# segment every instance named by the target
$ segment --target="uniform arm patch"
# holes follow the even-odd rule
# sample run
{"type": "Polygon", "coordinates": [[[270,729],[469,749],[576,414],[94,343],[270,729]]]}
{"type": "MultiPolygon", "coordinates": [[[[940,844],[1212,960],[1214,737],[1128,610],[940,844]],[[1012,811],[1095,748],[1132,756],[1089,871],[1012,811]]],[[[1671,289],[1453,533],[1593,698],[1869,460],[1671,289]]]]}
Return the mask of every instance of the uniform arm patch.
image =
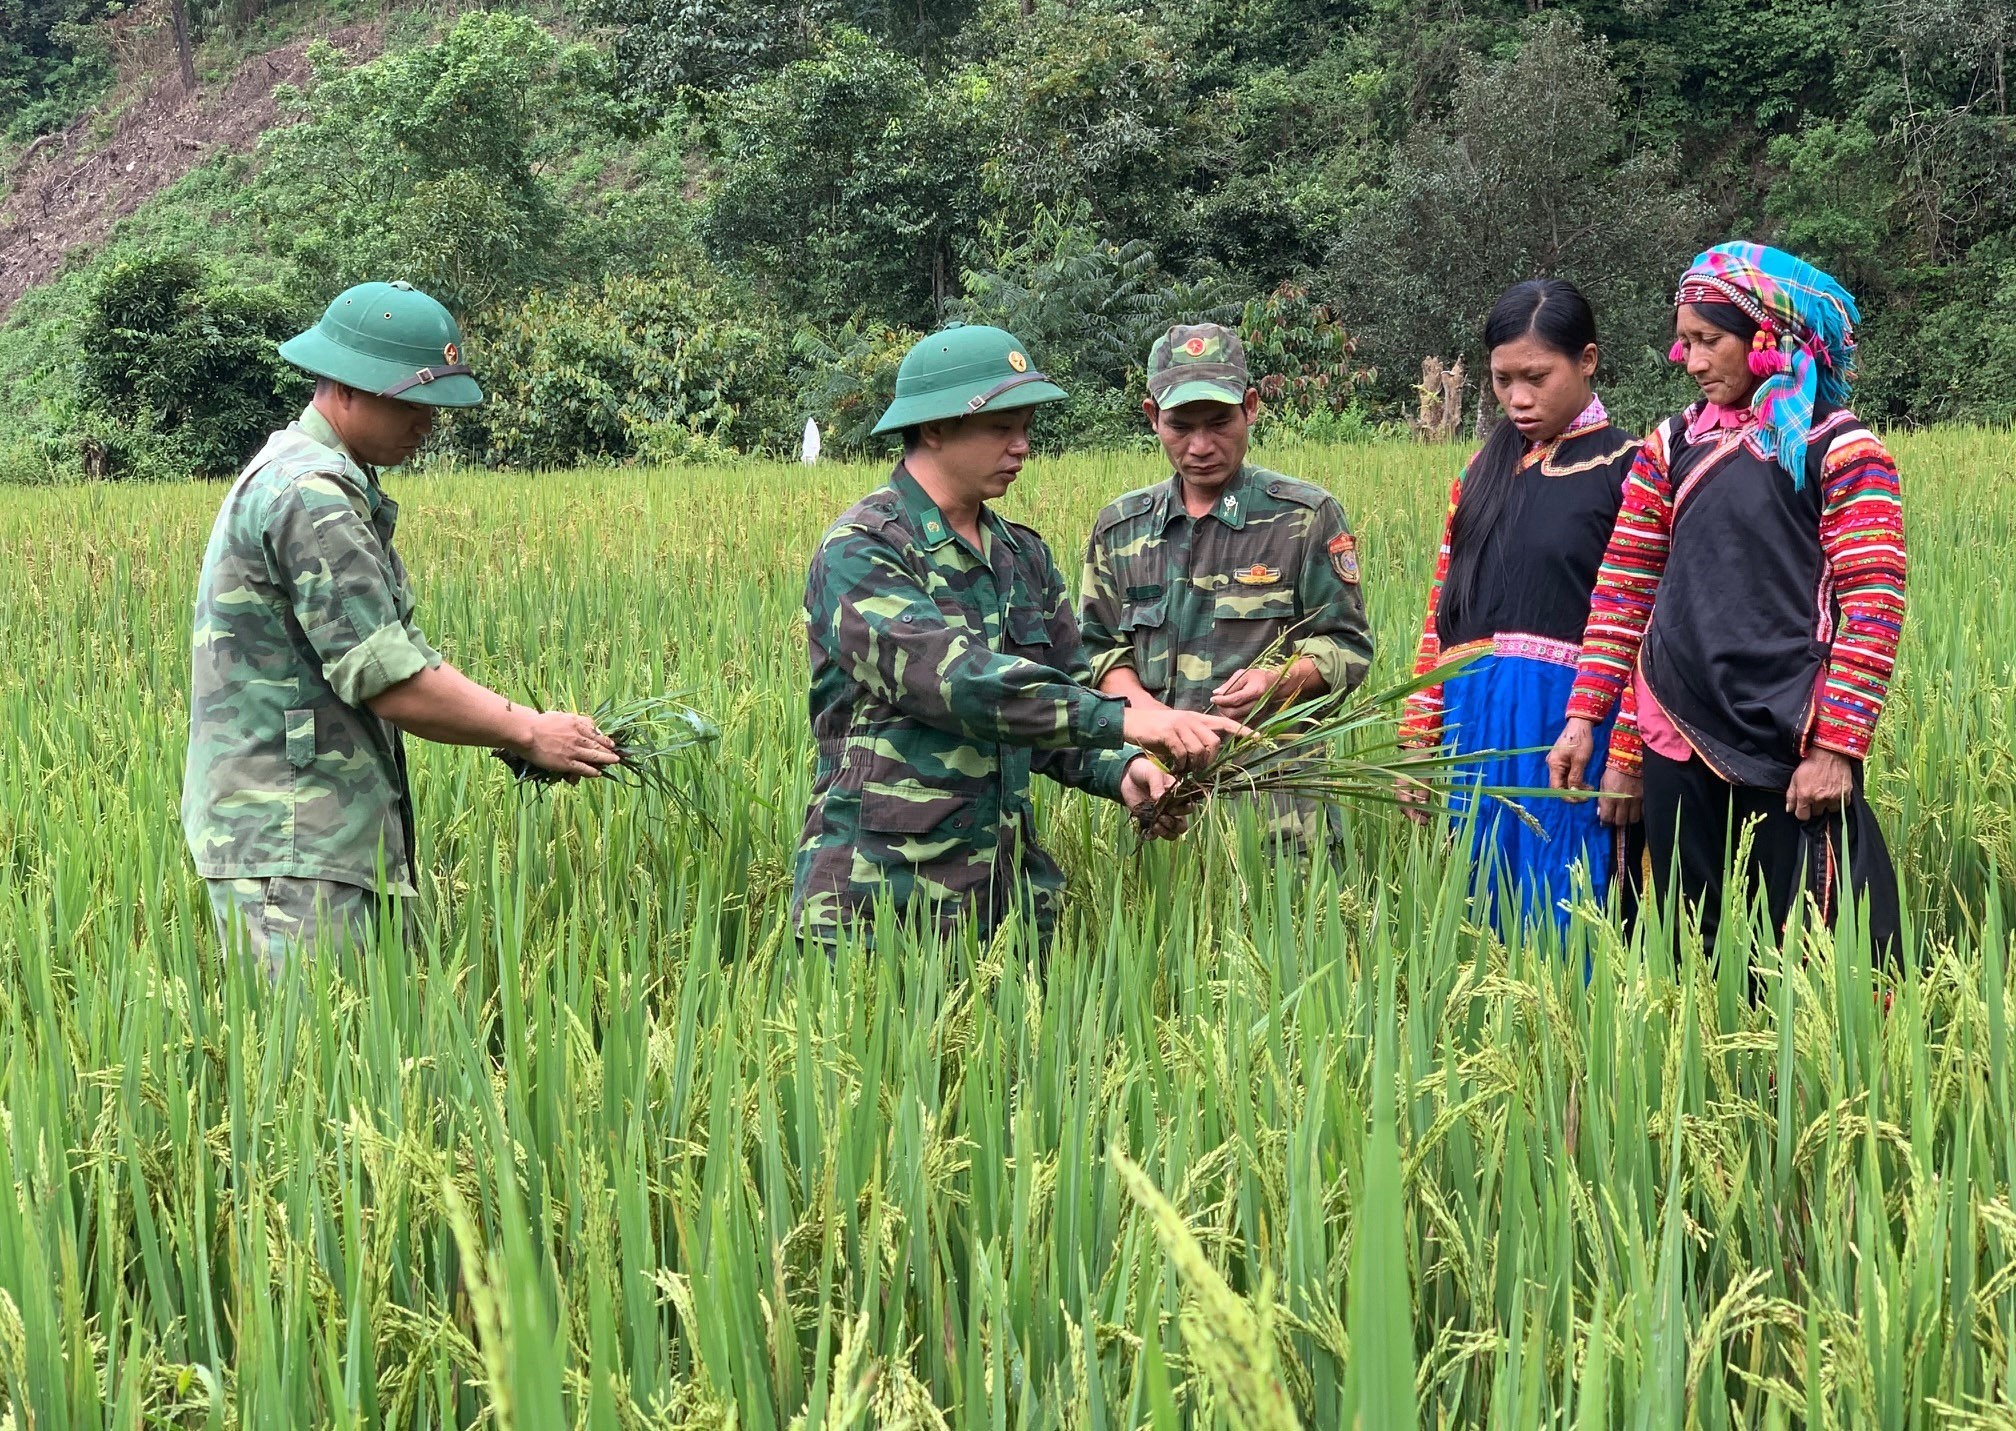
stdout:
{"type": "Polygon", "coordinates": [[[1327,548],[1330,564],[1338,579],[1350,585],[1359,585],[1361,574],[1355,539],[1350,532],[1340,532],[1329,541],[1327,548]]]}

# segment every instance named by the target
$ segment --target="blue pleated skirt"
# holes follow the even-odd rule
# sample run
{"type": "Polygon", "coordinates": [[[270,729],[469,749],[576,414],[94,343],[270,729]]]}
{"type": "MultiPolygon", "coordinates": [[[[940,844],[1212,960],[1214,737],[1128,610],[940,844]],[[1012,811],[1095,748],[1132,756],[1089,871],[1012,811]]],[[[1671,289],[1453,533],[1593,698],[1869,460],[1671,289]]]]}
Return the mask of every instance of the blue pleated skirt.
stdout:
{"type": "MultiPolygon", "coordinates": [[[[1444,686],[1445,740],[1453,754],[1507,750],[1528,752],[1466,762],[1462,774],[1472,785],[1540,789],[1548,787],[1546,755],[1560,733],[1576,674],[1577,646],[1530,635],[1500,634],[1486,653],[1444,686]]],[[[1519,802],[1540,828],[1533,829],[1499,801],[1486,798],[1475,811],[1473,850],[1478,894],[1502,929],[1506,914],[1516,906],[1522,923],[1537,924],[1548,918],[1565,930],[1570,904],[1585,889],[1600,902],[1607,898],[1617,856],[1614,832],[1599,822],[1597,802],[1535,797],[1519,802]],[[1516,890],[1516,905],[1504,894],[1516,890]]],[[[1615,717],[1597,727],[1589,778],[1592,786],[1604,766],[1615,717]]],[[[1472,803],[1461,782],[1452,803],[1466,816],[1472,803]]]]}

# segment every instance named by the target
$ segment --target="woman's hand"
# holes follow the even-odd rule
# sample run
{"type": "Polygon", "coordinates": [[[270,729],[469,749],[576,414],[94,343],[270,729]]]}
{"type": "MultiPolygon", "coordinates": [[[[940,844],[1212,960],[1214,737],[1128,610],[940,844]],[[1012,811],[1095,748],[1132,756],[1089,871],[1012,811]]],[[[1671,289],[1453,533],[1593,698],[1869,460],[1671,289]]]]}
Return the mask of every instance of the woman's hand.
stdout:
{"type": "Polygon", "coordinates": [[[1430,792],[1419,782],[1403,776],[1396,780],[1396,795],[1406,817],[1417,825],[1425,827],[1431,823],[1430,792]]]}
{"type": "Polygon", "coordinates": [[[1786,810],[1802,822],[1842,810],[1852,795],[1854,787],[1854,763],[1848,758],[1834,751],[1816,747],[1809,752],[1796,769],[1787,791],[1786,810]]]}
{"type": "Polygon", "coordinates": [[[1640,775],[1621,771],[1613,764],[1607,763],[1600,782],[1598,817],[1603,826],[1622,828],[1640,823],[1643,818],[1643,781],[1640,775]]]}
{"type": "Polygon", "coordinates": [[[1594,752],[1593,723],[1583,718],[1569,717],[1546,760],[1551,789],[1578,791],[1587,790],[1586,773],[1594,752]]]}

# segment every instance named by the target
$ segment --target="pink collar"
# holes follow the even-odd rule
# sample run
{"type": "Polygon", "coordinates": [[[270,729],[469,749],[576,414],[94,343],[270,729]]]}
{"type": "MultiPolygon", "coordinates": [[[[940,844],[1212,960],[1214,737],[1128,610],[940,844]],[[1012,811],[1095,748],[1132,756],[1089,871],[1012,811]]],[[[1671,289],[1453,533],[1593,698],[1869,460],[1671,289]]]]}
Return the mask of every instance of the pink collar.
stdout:
{"type": "Polygon", "coordinates": [[[1703,401],[1686,426],[1686,436],[1691,442],[1719,430],[1743,430],[1755,424],[1755,415],[1750,407],[1732,408],[1703,401]]]}
{"type": "Polygon", "coordinates": [[[1600,397],[1592,392],[1591,400],[1578,416],[1563,430],[1562,437],[1575,435],[1607,424],[1608,419],[1607,412],[1600,397]]]}
{"type": "Polygon", "coordinates": [[[1558,436],[1545,443],[1527,443],[1518,468],[1522,471],[1547,457],[1563,440],[1597,430],[1608,423],[1607,412],[1599,396],[1592,394],[1591,401],[1558,436]]]}

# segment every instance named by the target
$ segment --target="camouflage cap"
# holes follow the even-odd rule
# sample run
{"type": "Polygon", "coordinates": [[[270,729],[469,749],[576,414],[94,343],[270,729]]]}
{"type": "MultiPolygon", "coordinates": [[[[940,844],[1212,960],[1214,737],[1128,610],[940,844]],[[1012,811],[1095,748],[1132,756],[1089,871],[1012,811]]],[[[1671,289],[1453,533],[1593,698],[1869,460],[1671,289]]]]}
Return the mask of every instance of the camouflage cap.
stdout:
{"type": "Polygon", "coordinates": [[[1236,332],[1219,324],[1176,325],[1154,344],[1148,362],[1148,392],[1158,407],[1174,407],[1195,401],[1212,401],[1235,404],[1243,402],[1250,382],[1243,345],[1236,332]]]}

